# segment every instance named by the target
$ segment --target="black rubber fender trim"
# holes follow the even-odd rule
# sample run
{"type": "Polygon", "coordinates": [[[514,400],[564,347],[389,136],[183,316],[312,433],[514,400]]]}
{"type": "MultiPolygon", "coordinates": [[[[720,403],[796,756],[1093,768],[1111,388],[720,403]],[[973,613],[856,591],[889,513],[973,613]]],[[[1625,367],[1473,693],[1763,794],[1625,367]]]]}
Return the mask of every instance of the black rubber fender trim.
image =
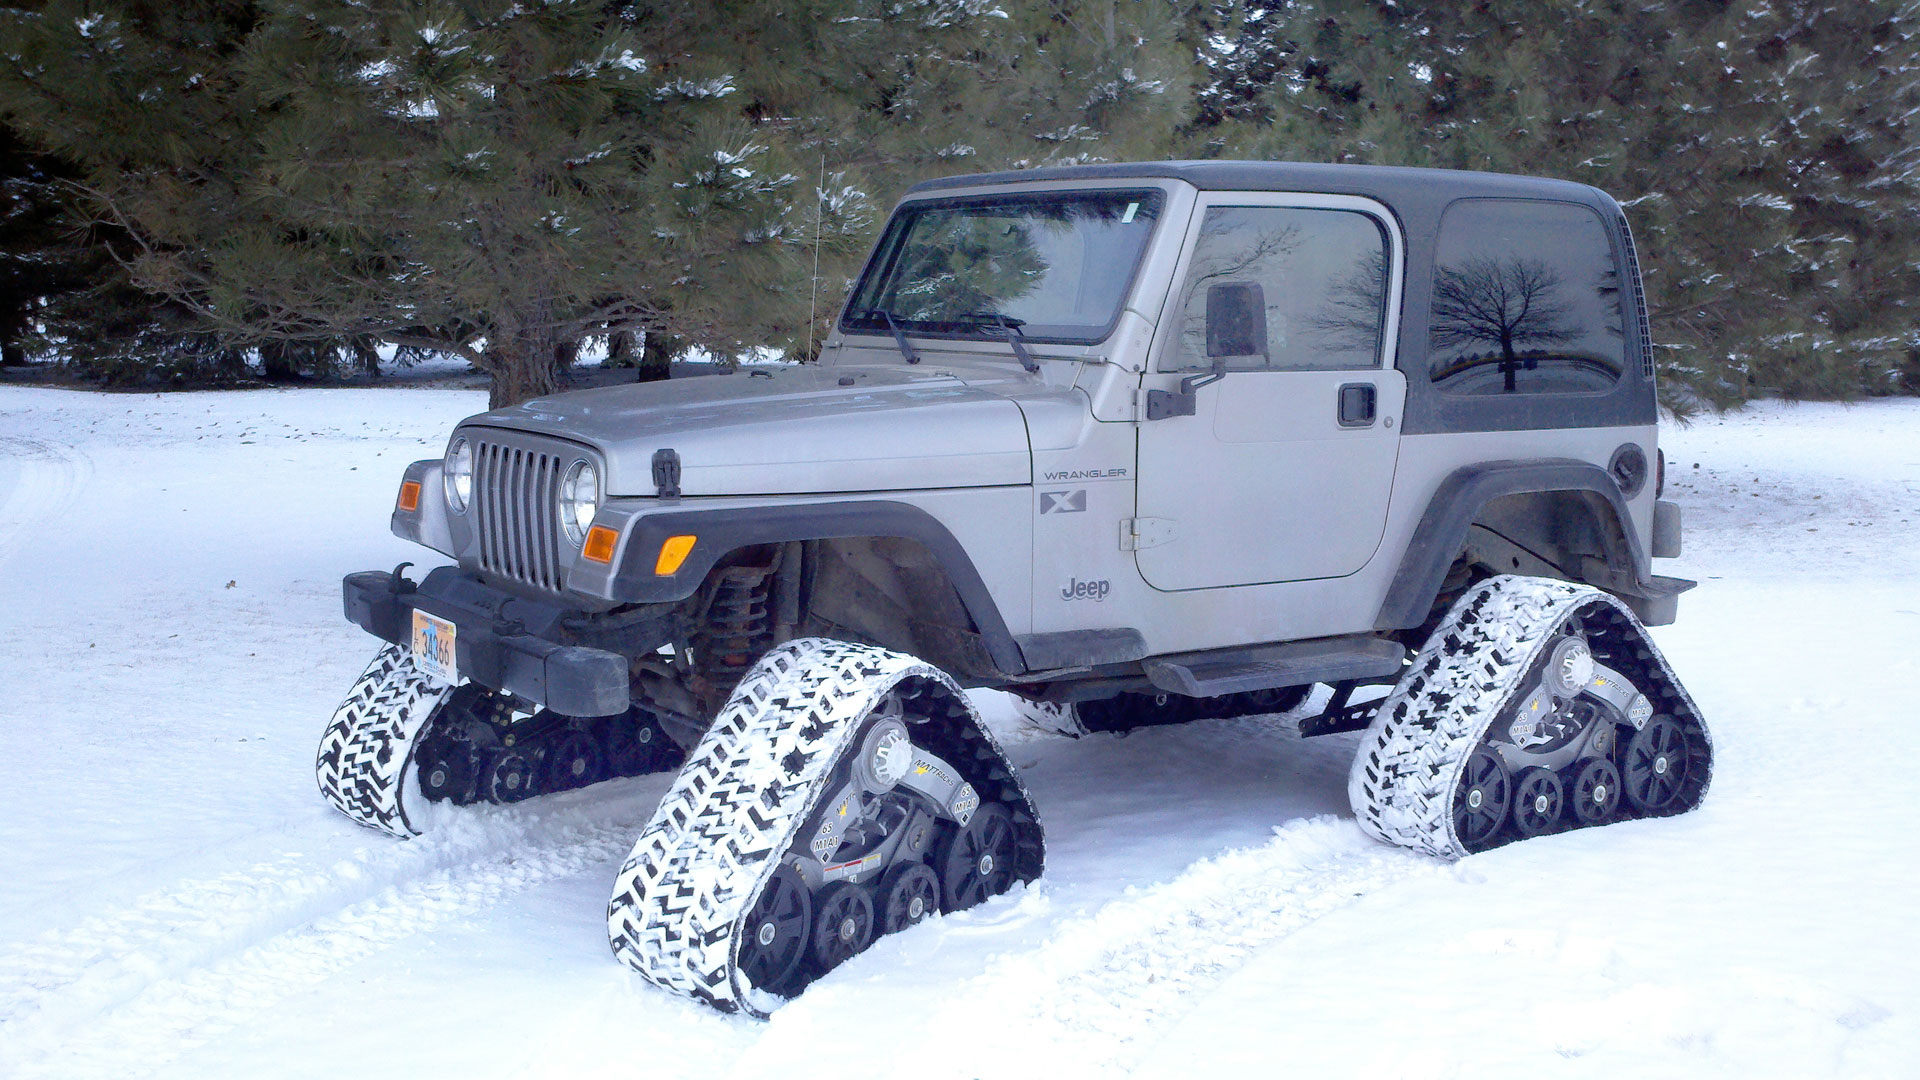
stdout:
{"type": "Polygon", "coordinates": [[[1000,671],[1018,675],[1029,669],[996,604],[965,549],[936,517],[914,505],[889,500],[849,500],[836,502],[726,509],[670,511],[636,517],[626,541],[626,552],[610,586],[610,598],[621,603],[674,603],[693,595],[722,556],[743,547],[786,542],[884,536],[923,543],[944,568],[1000,671]],[[655,561],[666,539],[687,534],[697,539],[677,571],[670,575],[655,574],[655,561]]]}
{"type": "Polygon", "coordinates": [[[1454,558],[1464,548],[1469,527],[1487,503],[1502,496],[1566,491],[1584,491],[1601,495],[1610,504],[1627,546],[1633,579],[1646,582],[1649,562],[1641,539],[1634,531],[1626,502],[1615,480],[1599,465],[1571,459],[1488,462],[1464,467],[1448,475],[1436,489],[1408,545],[1374,624],[1377,631],[1416,628],[1426,619],[1454,558]]]}

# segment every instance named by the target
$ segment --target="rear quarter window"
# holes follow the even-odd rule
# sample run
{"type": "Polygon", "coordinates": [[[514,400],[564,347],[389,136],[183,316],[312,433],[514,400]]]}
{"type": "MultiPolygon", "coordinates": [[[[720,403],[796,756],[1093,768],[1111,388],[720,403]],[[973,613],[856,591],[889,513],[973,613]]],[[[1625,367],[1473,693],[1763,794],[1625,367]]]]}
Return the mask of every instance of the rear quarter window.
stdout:
{"type": "Polygon", "coordinates": [[[1614,388],[1626,371],[1622,278],[1608,234],[1598,214],[1582,205],[1544,201],[1472,199],[1455,202],[1443,216],[1436,253],[1429,335],[1429,377],[1443,394],[1465,396],[1604,393],[1614,388]]]}

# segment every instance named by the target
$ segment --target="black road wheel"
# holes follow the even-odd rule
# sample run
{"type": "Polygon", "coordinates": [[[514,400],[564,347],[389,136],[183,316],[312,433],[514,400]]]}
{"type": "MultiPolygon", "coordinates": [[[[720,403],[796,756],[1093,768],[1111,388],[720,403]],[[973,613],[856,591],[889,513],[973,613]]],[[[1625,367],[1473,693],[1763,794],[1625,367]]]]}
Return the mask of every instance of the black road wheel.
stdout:
{"type": "Polygon", "coordinates": [[[944,911],[954,912],[975,906],[990,897],[1006,891],[1011,885],[1014,875],[1015,838],[1011,816],[1005,807],[995,803],[984,803],[978,808],[967,826],[953,835],[940,861],[940,875],[944,911]]]}
{"type": "Polygon", "coordinates": [[[633,776],[648,772],[651,764],[650,743],[653,736],[650,726],[637,725],[630,716],[618,716],[603,721],[599,726],[600,743],[607,773],[612,776],[633,776]],[[648,739],[644,742],[639,735],[643,729],[648,739]]]}
{"type": "Polygon", "coordinates": [[[889,870],[880,887],[880,918],[882,933],[889,934],[901,931],[930,917],[940,910],[940,885],[938,877],[926,863],[914,861],[899,864],[889,870]]]}
{"type": "Polygon", "coordinates": [[[1455,832],[1461,843],[1470,851],[1482,850],[1492,842],[1506,822],[1513,791],[1512,777],[1499,756],[1486,747],[1480,747],[1470,756],[1463,769],[1453,809],[1455,832]]]}
{"type": "Polygon", "coordinates": [[[600,747],[586,730],[570,729],[561,733],[549,749],[547,757],[547,776],[544,791],[559,791],[588,786],[604,778],[604,757],[600,747]]]}
{"type": "Polygon", "coordinates": [[[744,923],[738,962],[743,975],[757,988],[783,996],[792,996],[805,985],[805,967],[813,926],[813,902],[803,880],[790,866],[777,869],[744,923]]]}
{"type": "Polygon", "coordinates": [[[1581,826],[1602,825],[1613,819],[1619,808],[1621,780],[1618,768],[1607,757],[1596,757],[1581,763],[1572,782],[1568,802],[1574,820],[1581,826]]]}
{"type": "Polygon", "coordinates": [[[466,745],[448,741],[443,743],[434,754],[421,762],[419,769],[419,781],[422,792],[429,801],[451,801],[456,805],[466,805],[474,800],[477,776],[472,754],[466,745]]]}
{"type": "Polygon", "coordinates": [[[524,800],[534,794],[538,772],[532,758],[516,749],[502,753],[495,761],[488,778],[487,793],[490,800],[500,804],[509,804],[524,800]]]}
{"type": "Polygon", "coordinates": [[[1523,838],[1535,837],[1550,830],[1559,820],[1563,810],[1564,792],[1562,783],[1556,774],[1547,769],[1535,767],[1523,770],[1515,780],[1511,816],[1516,829],[1523,838]]]}
{"type": "Polygon", "coordinates": [[[873,939],[875,914],[872,900],[865,888],[850,881],[843,881],[827,887],[819,896],[813,921],[812,958],[818,970],[823,972],[831,970],[865,949],[873,939]]]}
{"type": "Polygon", "coordinates": [[[1649,813],[1657,813],[1672,807],[1681,791],[1690,765],[1684,730],[1679,723],[1667,714],[1652,718],[1628,743],[1623,771],[1624,793],[1628,801],[1635,809],[1649,813]]]}

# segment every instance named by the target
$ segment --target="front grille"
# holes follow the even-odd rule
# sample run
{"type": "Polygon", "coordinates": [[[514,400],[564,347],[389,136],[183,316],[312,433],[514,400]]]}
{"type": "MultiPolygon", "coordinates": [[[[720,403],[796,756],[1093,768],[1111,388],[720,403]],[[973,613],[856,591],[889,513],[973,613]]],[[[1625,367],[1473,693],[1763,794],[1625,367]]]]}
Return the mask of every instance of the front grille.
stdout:
{"type": "Polygon", "coordinates": [[[557,503],[566,458],[531,449],[481,440],[474,441],[474,518],[479,541],[479,562],[482,570],[551,591],[560,591],[560,537],[557,503]]]}

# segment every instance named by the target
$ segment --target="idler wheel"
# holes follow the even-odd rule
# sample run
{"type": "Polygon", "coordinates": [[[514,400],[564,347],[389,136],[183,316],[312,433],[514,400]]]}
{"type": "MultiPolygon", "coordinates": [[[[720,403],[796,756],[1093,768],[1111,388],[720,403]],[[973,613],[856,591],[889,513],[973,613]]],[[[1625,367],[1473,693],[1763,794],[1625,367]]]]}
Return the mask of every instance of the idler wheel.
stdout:
{"type": "Polygon", "coordinates": [[[819,897],[813,922],[812,957],[818,969],[823,972],[831,970],[865,949],[873,939],[875,911],[866,889],[850,881],[842,881],[826,888],[819,897]]]}
{"type": "Polygon", "coordinates": [[[1628,801],[1635,809],[1649,813],[1658,813],[1674,805],[1680,793],[1690,765],[1684,730],[1671,716],[1661,715],[1652,718],[1630,741],[1625,754],[1624,793],[1628,801]]]}
{"type": "Polygon", "coordinates": [[[1588,760],[1580,765],[1572,783],[1570,795],[1570,808],[1575,821],[1582,826],[1602,825],[1613,819],[1619,807],[1621,781],[1619,769],[1606,757],[1597,757],[1588,760]]]}
{"type": "Polygon", "coordinates": [[[489,797],[494,803],[505,804],[517,803],[533,795],[538,772],[531,757],[517,750],[510,750],[500,755],[495,761],[489,776],[487,788],[489,797]]]}
{"type": "Polygon", "coordinates": [[[583,787],[603,779],[603,753],[590,734],[584,730],[570,729],[561,734],[549,750],[547,761],[548,772],[545,791],[559,791],[583,787]]]}
{"type": "Polygon", "coordinates": [[[1008,889],[1014,877],[1015,837],[1010,813],[998,803],[984,803],[976,810],[967,827],[954,834],[941,859],[940,875],[944,911],[953,912],[972,907],[1008,889]]]}
{"type": "Polygon", "coordinates": [[[915,861],[900,864],[889,870],[880,888],[880,913],[882,932],[886,934],[897,933],[932,916],[940,910],[940,885],[938,877],[926,863],[915,861]]]}
{"type": "Polygon", "coordinates": [[[1470,850],[1479,850],[1491,843],[1506,822],[1512,798],[1513,784],[1511,775],[1497,754],[1482,746],[1470,756],[1463,769],[1454,803],[1454,825],[1456,834],[1461,843],[1470,850]]]}
{"type": "Polygon", "coordinates": [[[757,988],[783,996],[792,996],[804,986],[804,962],[808,954],[813,925],[813,903],[803,880],[791,867],[782,865],[774,874],[744,921],[738,961],[742,973],[757,988]]]}
{"type": "Polygon", "coordinates": [[[1522,771],[1516,779],[1511,815],[1515,828],[1523,838],[1535,837],[1551,830],[1561,817],[1564,799],[1564,788],[1558,776],[1550,770],[1534,767],[1522,771]]]}

